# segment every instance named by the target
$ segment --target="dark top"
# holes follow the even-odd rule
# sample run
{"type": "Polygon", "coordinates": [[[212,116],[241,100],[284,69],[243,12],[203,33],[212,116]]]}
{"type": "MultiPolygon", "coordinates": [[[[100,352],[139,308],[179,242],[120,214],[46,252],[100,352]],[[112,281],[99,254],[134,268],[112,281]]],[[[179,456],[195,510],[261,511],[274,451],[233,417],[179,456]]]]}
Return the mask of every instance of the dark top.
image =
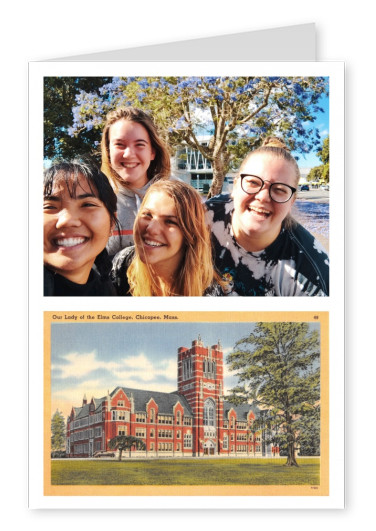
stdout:
{"type": "Polygon", "coordinates": [[[45,266],[44,267],[44,296],[116,296],[116,290],[109,278],[103,279],[93,268],[91,271],[88,280],[86,284],[79,284],[72,282],[59,274],[52,271],[45,266]]]}
{"type": "Polygon", "coordinates": [[[238,244],[233,234],[231,221],[234,207],[232,198],[228,195],[219,195],[207,201],[208,216],[211,227],[216,267],[227,284],[227,295],[252,296],[329,296],[329,258],[322,246],[311,234],[298,223],[294,223],[292,228],[283,227],[279,235],[273,243],[264,250],[257,252],[248,252],[238,244]]]}

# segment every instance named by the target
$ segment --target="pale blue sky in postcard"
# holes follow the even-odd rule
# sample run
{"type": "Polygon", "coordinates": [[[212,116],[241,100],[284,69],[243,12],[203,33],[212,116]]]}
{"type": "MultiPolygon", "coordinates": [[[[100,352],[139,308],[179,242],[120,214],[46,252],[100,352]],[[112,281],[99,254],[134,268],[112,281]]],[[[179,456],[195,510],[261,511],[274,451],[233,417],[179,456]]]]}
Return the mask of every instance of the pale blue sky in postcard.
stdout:
{"type": "MultiPolygon", "coordinates": [[[[142,322],[100,323],[51,323],[51,378],[52,412],[58,409],[63,412],[64,416],[68,415],[72,406],[81,406],[84,394],[89,401],[92,396],[99,398],[118,386],[167,392],[171,392],[177,389],[177,351],[179,347],[190,347],[193,340],[200,336],[205,346],[212,346],[221,340],[225,360],[237,341],[252,332],[255,323],[227,323],[197,322],[193,323],[171,322],[142,322]]],[[[224,362],[224,386],[226,391],[235,385],[237,380],[227,369],[224,362]]],[[[319,327],[317,323],[312,323],[311,327],[319,327]]]]}

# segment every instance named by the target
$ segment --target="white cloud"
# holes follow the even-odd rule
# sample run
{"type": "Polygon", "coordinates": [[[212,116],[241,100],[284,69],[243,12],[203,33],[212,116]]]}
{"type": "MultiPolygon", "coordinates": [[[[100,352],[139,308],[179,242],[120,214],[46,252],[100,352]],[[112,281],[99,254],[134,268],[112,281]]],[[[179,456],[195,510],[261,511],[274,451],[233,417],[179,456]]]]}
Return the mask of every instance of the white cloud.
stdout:
{"type": "Polygon", "coordinates": [[[107,362],[98,360],[96,357],[96,352],[94,351],[89,353],[77,353],[75,352],[67,354],[63,357],[67,363],[61,363],[63,364],[56,363],[51,366],[51,370],[59,369],[61,372],[61,378],[68,378],[73,376],[79,378],[84,376],[89,373],[98,369],[115,370],[119,364],[111,361],[107,362]]]}
{"type": "MultiPolygon", "coordinates": [[[[60,371],[59,379],[65,391],[68,391],[63,382],[65,379],[74,377],[80,380],[95,370],[108,371],[105,380],[91,380],[94,384],[89,386],[89,381],[85,382],[80,382],[77,387],[82,390],[87,389],[88,392],[93,387],[97,388],[108,384],[105,382],[113,382],[113,385],[122,385],[130,387],[140,387],[140,382],[147,384],[149,389],[151,382],[158,386],[158,381],[161,377],[171,382],[170,387],[176,386],[176,360],[168,359],[158,360],[158,363],[152,362],[143,352],[137,355],[124,358],[119,361],[112,361],[98,360],[96,351],[85,353],[72,352],[63,356],[64,362],[58,363],[54,363],[51,368],[60,371]]],[[[60,386],[56,383],[55,388],[60,386]]]]}

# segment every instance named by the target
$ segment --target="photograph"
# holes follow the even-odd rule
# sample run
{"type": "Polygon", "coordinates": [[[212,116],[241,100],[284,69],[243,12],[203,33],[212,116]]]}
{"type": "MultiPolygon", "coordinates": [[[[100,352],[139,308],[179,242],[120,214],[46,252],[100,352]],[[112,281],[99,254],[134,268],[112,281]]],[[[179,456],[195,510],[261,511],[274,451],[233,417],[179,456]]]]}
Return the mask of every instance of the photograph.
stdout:
{"type": "Polygon", "coordinates": [[[44,121],[43,250],[44,296],[329,296],[329,239],[330,145],[329,136],[330,76],[180,76],[150,76],[79,77],[47,76],[43,78],[44,121]]]}

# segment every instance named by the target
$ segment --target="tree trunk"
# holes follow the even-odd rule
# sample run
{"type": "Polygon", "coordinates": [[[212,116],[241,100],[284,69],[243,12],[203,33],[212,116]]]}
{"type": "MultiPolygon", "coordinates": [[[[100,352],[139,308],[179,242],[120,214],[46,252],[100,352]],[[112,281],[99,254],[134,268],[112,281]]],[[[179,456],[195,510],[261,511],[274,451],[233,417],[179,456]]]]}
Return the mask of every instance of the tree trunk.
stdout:
{"type": "Polygon", "coordinates": [[[207,196],[208,199],[221,193],[224,181],[228,168],[228,164],[226,160],[225,154],[220,152],[213,160],[212,164],[213,170],[213,178],[211,186],[209,192],[207,196]]]}
{"type": "Polygon", "coordinates": [[[121,461],[122,454],[122,450],[119,450],[119,461],[121,461]]]}
{"type": "Polygon", "coordinates": [[[297,463],[295,456],[295,446],[294,441],[292,441],[288,443],[287,452],[288,453],[287,460],[285,466],[290,466],[290,467],[294,466],[298,467],[299,466],[297,463]]]}

